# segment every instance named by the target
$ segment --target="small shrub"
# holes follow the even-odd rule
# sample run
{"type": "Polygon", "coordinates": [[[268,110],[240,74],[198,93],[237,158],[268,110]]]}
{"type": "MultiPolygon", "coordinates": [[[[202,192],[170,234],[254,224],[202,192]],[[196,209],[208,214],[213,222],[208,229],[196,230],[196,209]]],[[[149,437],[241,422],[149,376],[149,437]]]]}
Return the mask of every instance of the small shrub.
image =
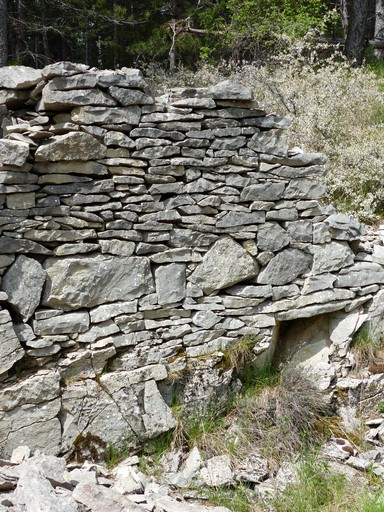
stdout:
{"type": "Polygon", "coordinates": [[[212,505],[225,507],[234,512],[251,512],[253,503],[253,499],[250,495],[250,490],[242,484],[229,488],[228,487],[208,488],[205,490],[205,494],[208,500],[212,505]]]}
{"type": "Polygon", "coordinates": [[[340,502],[345,490],[346,479],[345,475],[335,474],[331,472],[327,463],[313,454],[309,454],[302,459],[298,467],[298,479],[297,483],[291,485],[273,501],[274,510],[281,512],[316,512],[324,510],[327,506],[340,502]]]}
{"type": "Polygon", "coordinates": [[[352,350],[355,356],[356,364],[356,369],[381,365],[384,365],[384,339],[380,336],[375,334],[370,330],[368,325],[364,324],[355,335],[351,344],[352,350]]]}

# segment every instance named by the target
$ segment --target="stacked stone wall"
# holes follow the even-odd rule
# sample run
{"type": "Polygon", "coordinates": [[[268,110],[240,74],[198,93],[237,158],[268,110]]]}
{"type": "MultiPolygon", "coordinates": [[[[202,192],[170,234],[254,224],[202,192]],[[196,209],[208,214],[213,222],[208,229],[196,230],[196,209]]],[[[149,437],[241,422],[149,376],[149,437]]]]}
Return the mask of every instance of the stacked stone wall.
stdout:
{"type": "Polygon", "coordinates": [[[237,384],[231,368],[222,363],[225,353],[245,337],[254,339],[254,355],[272,354],[280,322],[331,314],[320,367],[327,385],[353,363],[347,351],[353,335],[367,318],[382,319],[383,255],[382,240],[373,245],[365,236],[363,225],[320,201],[326,192],[321,177],[325,175],[325,156],[288,149],[286,133],[290,120],[265,112],[246,87],[226,81],[209,88],[172,90],[156,100],[138,70],[101,71],[70,63],[57,63],[38,71],[20,67],[0,69],[0,96],[4,138],[0,140],[0,249],[1,297],[0,326],[3,339],[0,345],[0,453],[7,455],[22,443],[53,453],[63,453],[79,445],[88,432],[102,444],[125,441],[135,445],[170,429],[176,424],[170,407],[176,391],[180,402],[194,408],[219,403],[237,384]]]}

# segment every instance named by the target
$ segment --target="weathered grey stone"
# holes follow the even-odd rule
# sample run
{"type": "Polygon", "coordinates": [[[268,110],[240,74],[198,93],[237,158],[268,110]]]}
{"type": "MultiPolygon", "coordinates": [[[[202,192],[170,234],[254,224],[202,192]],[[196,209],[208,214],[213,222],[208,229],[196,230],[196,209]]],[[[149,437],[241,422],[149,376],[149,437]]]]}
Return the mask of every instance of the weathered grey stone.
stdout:
{"type": "Polygon", "coordinates": [[[218,323],[221,319],[221,317],[220,317],[211,311],[199,311],[193,315],[192,320],[194,324],[205,329],[209,329],[218,323]]]}
{"type": "Polygon", "coordinates": [[[109,319],[122,314],[129,314],[137,312],[137,300],[134,301],[120,302],[108,305],[102,305],[90,311],[91,321],[93,323],[103,322],[109,319]]]}
{"type": "Polygon", "coordinates": [[[283,250],[270,260],[267,266],[260,271],[257,280],[258,283],[262,284],[283,285],[292,282],[297,277],[309,270],[312,263],[312,257],[297,249],[289,248],[283,250]]]}
{"type": "Polygon", "coordinates": [[[72,110],[71,115],[71,120],[76,123],[88,125],[97,124],[95,125],[102,124],[106,125],[111,124],[117,124],[117,125],[126,123],[130,125],[136,125],[140,122],[141,110],[138,106],[134,106],[122,108],[116,108],[100,107],[86,106],[84,107],[78,107],[72,110]]]}
{"type": "Polygon", "coordinates": [[[249,101],[253,99],[253,96],[251,88],[242,85],[235,82],[229,80],[225,80],[215,85],[210,87],[208,91],[208,96],[210,96],[214,99],[225,100],[244,100],[249,101]]]}
{"type": "Polygon", "coordinates": [[[253,184],[245,187],[241,193],[240,198],[241,201],[275,201],[280,199],[284,195],[285,185],[282,183],[270,183],[266,182],[266,183],[253,184]]]}
{"type": "Polygon", "coordinates": [[[278,129],[279,130],[273,130],[257,133],[254,135],[248,143],[247,146],[254,151],[261,153],[267,153],[272,155],[283,156],[283,157],[287,155],[288,147],[288,143],[286,131],[278,129]]]}
{"type": "Polygon", "coordinates": [[[123,133],[115,131],[108,131],[105,135],[103,141],[106,146],[116,146],[131,149],[135,147],[134,141],[129,137],[123,133]]]}
{"type": "Polygon", "coordinates": [[[207,293],[208,293],[231,286],[239,282],[255,277],[258,272],[258,263],[244,250],[242,246],[230,238],[225,238],[217,241],[211,249],[205,255],[202,262],[193,273],[190,279],[193,283],[197,284],[207,293]]]}
{"type": "Polygon", "coordinates": [[[318,181],[315,181],[311,179],[303,178],[301,179],[291,180],[285,191],[284,198],[289,199],[318,199],[325,196],[326,192],[326,188],[324,184],[318,181]]]}
{"type": "Polygon", "coordinates": [[[26,89],[32,87],[41,81],[42,71],[30,67],[24,66],[5,66],[0,68],[0,88],[17,89],[26,89]]]}
{"type": "Polygon", "coordinates": [[[54,510],[58,512],[77,512],[78,510],[76,503],[65,496],[57,494],[49,481],[36,469],[22,466],[16,492],[16,502],[19,510],[29,512],[54,510]]]}
{"type": "Polygon", "coordinates": [[[302,289],[302,293],[303,295],[330,288],[332,288],[334,283],[336,279],[336,275],[325,273],[320,275],[310,276],[305,279],[302,289]]]}
{"type": "Polygon", "coordinates": [[[288,245],[290,242],[290,238],[285,230],[277,223],[268,222],[259,226],[257,234],[257,245],[259,250],[264,251],[277,251],[288,245]]]}
{"type": "Polygon", "coordinates": [[[116,101],[104,92],[96,89],[72,90],[52,90],[49,84],[44,87],[42,94],[42,98],[38,108],[39,111],[60,110],[68,110],[74,107],[93,105],[101,107],[110,107],[116,105],[116,101]]]}
{"type": "Polygon", "coordinates": [[[72,132],[62,135],[54,136],[46,142],[39,146],[35,154],[36,161],[49,161],[72,160],[86,160],[94,158],[96,159],[105,157],[107,149],[96,139],[89,134],[80,132],[72,132]]]}
{"type": "Polygon", "coordinates": [[[336,271],[341,269],[341,268],[353,265],[354,261],[354,254],[347,242],[332,242],[322,245],[314,245],[311,249],[314,255],[313,259],[312,274],[318,274],[336,271]]]}
{"type": "Polygon", "coordinates": [[[54,371],[41,370],[36,374],[15,384],[10,385],[6,388],[0,391],[0,419],[2,427],[0,434],[0,452],[3,457],[10,456],[13,450],[22,444],[28,444],[31,450],[42,449],[48,454],[58,454],[61,438],[61,429],[60,422],[56,417],[59,412],[61,402],[59,398],[60,392],[60,377],[58,372],[54,371]]]}
{"type": "Polygon", "coordinates": [[[172,413],[172,411],[165,402],[158,389],[156,382],[153,380],[149,380],[145,383],[144,394],[144,413],[142,418],[148,437],[154,437],[171,429],[176,426],[176,421],[172,413]]]}
{"type": "Polygon", "coordinates": [[[233,474],[231,466],[231,462],[228,455],[224,455],[220,456],[216,456],[211,458],[206,461],[206,467],[201,469],[200,475],[203,480],[205,484],[211,487],[217,487],[223,485],[227,485],[233,482],[233,474]]]}
{"type": "Polygon", "coordinates": [[[255,224],[263,223],[265,220],[265,213],[260,211],[248,212],[241,212],[231,211],[227,213],[216,222],[216,227],[223,228],[239,226],[255,224]]]}
{"type": "Polygon", "coordinates": [[[48,255],[51,254],[51,251],[43,246],[35,242],[29,241],[31,240],[16,239],[5,236],[0,237],[0,254],[8,254],[31,253],[48,255]]]}
{"type": "Polygon", "coordinates": [[[100,247],[103,254],[110,254],[120,256],[130,256],[134,253],[135,247],[135,243],[127,241],[119,240],[99,240],[100,247]]]}
{"type": "Polygon", "coordinates": [[[44,78],[49,79],[58,76],[70,76],[85,72],[89,69],[89,66],[84,64],[68,62],[69,61],[63,61],[55,63],[45,66],[41,71],[41,73],[44,78]]]}
{"type": "Polygon", "coordinates": [[[377,263],[363,262],[356,262],[351,268],[341,271],[336,281],[335,286],[340,287],[348,287],[346,288],[365,286],[372,284],[380,284],[384,283],[384,270],[382,266],[377,263]]]}
{"type": "MultiPolygon", "coordinates": [[[[8,370],[19,360],[24,356],[24,351],[14,330],[11,318],[8,311],[4,310],[0,312],[0,331],[1,335],[0,352],[0,374],[4,373],[8,370]]],[[[0,409],[1,407],[1,394],[0,396],[0,409]]]]}
{"type": "Polygon", "coordinates": [[[75,500],[93,512],[106,512],[107,510],[110,512],[146,512],[146,509],[136,504],[127,496],[122,495],[118,492],[100,485],[84,482],[78,484],[73,492],[73,496],[75,500]]]}
{"type": "Polygon", "coordinates": [[[36,335],[43,335],[66,334],[84,332],[89,328],[89,314],[86,312],[76,312],[74,313],[68,313],[40,320],[34,320],[33,325],[34,331],[36,335]]]}
{"type": "Polygon", "coordinates": [[[312,243],[312,239],[313,223],[309,221],[303,220],[297,220],[299,221],[287,222],[285,225],[287,232],[291,238],[294,242],[312,243]]]}
{"type": "Polygon", "coordinates": [[[13,140],[0,139],[0,163],[3,164],[16,166],[21,167],[25,164],[29,154],[29,146],[27,143],[13,140]]]}
{"type": "Polygon", "coordinates": [[[175,302],[179,302],[184,299],[186,294],[185,281],[185,272],[186,268],[185,264],[179,263],[171,263],[171,264],[158,267],[155,272],[156,292],[158,296],[158,304],[167,304],[175,302]]]}
{"type": "Polygon", "coordinates": [[[108,90],[110,95],[122,105],[125,107],[132,105],[150,105],[154,103],[154,99],[150,96],[138,90],[112,86],[108,90]]]}
{"type": "Polygon", "coordinates": [[[12,266],[8,270],[3,277],[2,286],[7,295],[10,303],[21,316],[26,323],[33,314],[40,301],[41,294],[45,280],[45,272],[38,261],[27,257],[21,254],[12,266]]]}
{"type": "Polygon", "coordinates": [[[359,222],[352,218],[347,215],[343,214],[334,213],[327,218],[325,222],[329,225],[329,230],[333,239],[344,240],[360,240],[365,231],[364,228],[359,222]]]}
{"type": "Polygon", "coordinates": [[[49,259],[45,262],[44,266],[47,272],[47,280],[43,295],[42,304],[48,306],[57,306],[66,309],[77,309],[81,307],[90,307],[119,300],[129,301],[154,291],[153,279],[149,267],[149,260],[144,257],[123,257],[105,256],[100,254],[65,258],[61,260],[49,259]]]}

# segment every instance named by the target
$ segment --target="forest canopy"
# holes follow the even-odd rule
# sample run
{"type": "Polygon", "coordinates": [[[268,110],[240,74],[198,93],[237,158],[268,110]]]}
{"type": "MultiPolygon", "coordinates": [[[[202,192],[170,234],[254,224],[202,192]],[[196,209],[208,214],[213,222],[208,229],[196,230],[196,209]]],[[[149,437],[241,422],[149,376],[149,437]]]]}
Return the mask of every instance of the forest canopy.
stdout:
{"type": "Polygon", "coordinates": [[[157,62],[168,66],[172,69],[181,65],[193,69],[201,59],[217,62],[223,60],[256,62],[264,60],[271,54],[282,50],[289,41],[302,37],[311,30],[314,37],[321,37],[330,42],[341,42],[347,55],[360,63],[367,40],[378,40],[380,45],[382,15],[381,8],[382,0],[136,0],[0,0],[0,65],[19,64],[41,67],[49,63],[62,60],[76,61],[99,67],[145,66],[148,62],[157,62]]]}

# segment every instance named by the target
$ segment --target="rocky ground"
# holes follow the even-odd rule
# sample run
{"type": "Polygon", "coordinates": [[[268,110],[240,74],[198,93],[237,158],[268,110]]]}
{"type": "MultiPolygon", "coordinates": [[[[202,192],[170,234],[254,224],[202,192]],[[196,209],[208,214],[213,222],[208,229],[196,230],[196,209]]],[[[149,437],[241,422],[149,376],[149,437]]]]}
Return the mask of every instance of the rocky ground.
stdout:
{"type": "MultiPolygon", "coordinates": [[[[142,459],[137,455],[131,455],[112,467],[90,460],[75,462],[36,451],[33,455],[28,447],[21,446],[14,451],[10,460],[0,460],[0,512],[106,512],[228,512],[237,508],[210,505],[210,491],[225,488],[235,488],[239,485],[245,486],[255,504],[251,511],[276,510],[268,506],[271,498],[297,480],[298,461],[296,457],[282,462],[279,468],[273,467],[257,445],[247,456],[235,457],[227,450],[220,455],[211,456],[196,446],[191,449],[169,449],[156,459],[147,456],[142,459]]],[[[376,483],[384,479],[384,414],[381,400],[384,390],[384,374],[378,372],[379,365],[351,372],[349,376],[340,379],[325,392],[326,400],[332,403],[337,415],[332,418],[334,431],[318,452],[328,463],[331,470],[343,474],[361,488],[371,483],[374,476],[376,483]]]]}

